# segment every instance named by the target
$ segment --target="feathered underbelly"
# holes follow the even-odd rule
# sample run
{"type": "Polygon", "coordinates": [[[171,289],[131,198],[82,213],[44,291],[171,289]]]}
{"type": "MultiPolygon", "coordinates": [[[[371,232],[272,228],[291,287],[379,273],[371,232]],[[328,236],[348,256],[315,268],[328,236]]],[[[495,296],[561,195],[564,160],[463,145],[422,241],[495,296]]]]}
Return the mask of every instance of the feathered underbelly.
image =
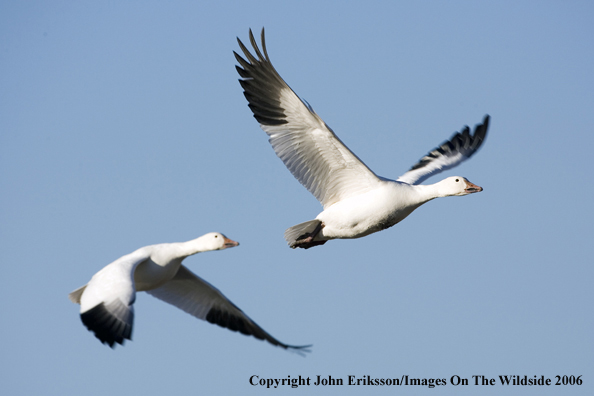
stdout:
{"type": "Polygon", "coordinates": [[[344,205],[335,208],[331,207],[320,214],[317,219],[322,221],[324,225],[322,232],[325,239],[342,239],[359,238],[392,227],[404,219],[420,205],[398,207],[398,205],[389,206],[385,205],[376,205],[350,206],[344,205]]]}
{"type": "Polygon", "coordinates": [[[373,233],[379,231],[389,228],[395,225],[401,221],[411,212],[405,213],[401,210],[400,212],[394,213],[384,219],[380,220],[374,225],[370,227],[367,234],[373,233]]]}

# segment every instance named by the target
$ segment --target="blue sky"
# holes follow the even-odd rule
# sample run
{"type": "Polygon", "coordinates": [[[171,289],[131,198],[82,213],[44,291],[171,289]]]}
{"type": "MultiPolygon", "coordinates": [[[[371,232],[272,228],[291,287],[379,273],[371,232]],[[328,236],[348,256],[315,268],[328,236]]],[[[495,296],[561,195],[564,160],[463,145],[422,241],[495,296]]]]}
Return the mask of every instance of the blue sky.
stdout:
{"type": "Polygon", "coordinates": [[[29,2],[0,3],[0,242],[3,259],[0,304],[4,319],[0,327],[2,387],[10,395],[53,394],[284,394],[290,392],[325,394],[438,394],[581,395],[593,393],[592,245],[594,230],[592,160],[594,93],[593,5],[588,2],[395,2],[252,1],[248,2],[29,2]],[[292,176],[273,152],[246,104],[235,69],[236,36],[247,42],[249,27],[258,32],[266,26],[268,52],[277,70],[372,170],[395,180],[422,156],[466,124],[473,126],[489,113],[493,119],[485,145],[470,161],[438,177],[460,175],[485,188],[481,194],[431,201],[394,228],[358,240],[334,241],[308,251],[288,249],[282,236],[287,227],[314,218],[322,207],[292,176]],[[190,257],[185,265],[218,288],[272,335],[289,344],[315,344],[306,359],[198,320],[142,292],[137,297],[133,341],[113,350],[100,344],[81,324],[77,308],[66,295],[116,258],[147,244],[188,240],[216,230],[241,243],[238,248],[190,257]],[[267,378],[366,375],[376,378],[441,378],[482,376],[583,375],[583,386],[515,387],[442,386],[437,389],[345,386],[266,389],[248,384],[251,375],[267,378]]]}

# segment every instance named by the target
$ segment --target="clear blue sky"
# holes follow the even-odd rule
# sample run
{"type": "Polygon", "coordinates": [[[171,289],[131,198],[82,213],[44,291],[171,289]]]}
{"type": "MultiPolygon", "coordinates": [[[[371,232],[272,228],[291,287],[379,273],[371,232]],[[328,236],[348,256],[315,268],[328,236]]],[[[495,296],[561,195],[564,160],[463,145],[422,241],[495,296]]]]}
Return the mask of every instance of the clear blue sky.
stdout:
{"type": "Polygon", "coordinates": [[[32,1],[0,3],[0,246],[2,253],[0,387],[6,395],[147,395],[300,394],[579,395],[594,394],[594,345],[592,244],[594,240],[592,163],[594,96],[594,4],[584,1],[409,2],[147,1],[112,2],[32,1]],[[246,41],[249,27],[258,32],[266,26],[268,51],[277,70],[368,166],[381,176],[397,178],[427,152],[466,124],[473,126],[487,113],[493,118],[486,145],[471,160],[441,176],[460,175],[485,188],[483,193],[429,202],[396,227],[358,240],[332,241],[315,249],[296,251],[287,248],[282,234],[287,227],[314,218],[322,207],[288,172],[271,148],[246,104],[235,69],[236,36],[246,41]],[[239,248],[190,257],[186,266],[216,286],[271,334],[287,344],[315,344],[306,359],[198,320],[144,293],[138,294],[133,341],[113,350],[100,344],[81,324],[77,308],[66,295],[116,258],[147,244],[188,240],[216,230],[241,243],[239,248]],[[249,377],[278,378],[309,376],[396,378],[406,375],[422,378],[522,375],[583,375],[584,386],[516,387],[374,387],[350,386],[267,389],[249,385],[249,377]]]}

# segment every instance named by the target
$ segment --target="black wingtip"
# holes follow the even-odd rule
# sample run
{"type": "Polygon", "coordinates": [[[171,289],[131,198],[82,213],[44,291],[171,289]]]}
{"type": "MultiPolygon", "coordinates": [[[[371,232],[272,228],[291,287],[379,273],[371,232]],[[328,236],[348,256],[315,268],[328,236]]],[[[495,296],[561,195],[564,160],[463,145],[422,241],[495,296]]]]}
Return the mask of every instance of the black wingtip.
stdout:
{"type": "Polygon", "coordinates": [[[132,330],[133,312],[129,310],[128,317],[123,321],[115,315],[102,303],[89,310],[80,314],[82,322],[86,326],[88,330],[94,333],[95,337],[103,343],[108,345],[113,349],[117,343],[123,346],[125,339],[131,340],[132,330]]]}
{"type": "Polygon", "coordinates": [[[488,130],[490,121],[490,115],[486,114],[483,119],[483,120],[482,124],[479,124],[475,126],[475,135],[479,134],[479,132],[483,135],[483,139],[486,134],[488,130]]]}
{"type": "Polygon", "coordinates": [[[287,347],[287,349],[293,350],[301,354],[307,353],[311,353],[312,352],[311,349],[313,346],[313,344],[308,344],[310,345],[295,346],[289,345],[285,346],[287,347]]]}
{"type": "Polygon", "coordinates": [[[260,340],[267,341],[271,344],[296,353],[301,354],[312,352],[308,349],[313,345],[296,346],[285,344],[272,337],[250,319],[234,315],[229,312],[213,307],[208,313],[205,319],[210,323],[248,336],[252,336],[260,340]]]}
{"type": "Polygon", "coordinates": [[[472,151],[469,157],[475,153],[482,145],[485,141],[489,126],[490,117],[487,113],[483,119],[482,124],[475,125],[474,133],[472,139],[472,151]]]}
{"type": "Polygon", "coordinates": [[[287,345],[281,347],[285,348],[288,351],[294,353],[295,353],[303,357],[306,357],[308,353],[312,352],[310,348],[312,348],[314,344],[310,344],[310,345],[297,346],[287,345]]]}
{"type": "Polygon", "coordinates": [[[252,335],[257,338],[264,339],[262,335],[255,333],[254,335],[248,328],[245,321],[243,319],[233,315],[231,315],[227,312],[214,308],[213,308],[207,313],[206,319],[208,322],[230,330],[235,332],[239,332],[245,335],[252,335]]]}
{"type": "Polygon", "coordinates": [[[244,91],[244,93],[254,116],[260,125],[275,126],[282,125],[288,123],[287,116],[280,102],[281,92],[285,89],[290,89],[273,67],[268,56],[265,39],[265,31],[263,27],[261,35],[261,49],[256,40],[252,30],[253,29],[249,29],[249,40],[252,47],[252,53],[239,38],[237,40],[243,56],[234,51],[235,60],[240,64],[235,68],[241,78],[239,81],[244,91]]]}

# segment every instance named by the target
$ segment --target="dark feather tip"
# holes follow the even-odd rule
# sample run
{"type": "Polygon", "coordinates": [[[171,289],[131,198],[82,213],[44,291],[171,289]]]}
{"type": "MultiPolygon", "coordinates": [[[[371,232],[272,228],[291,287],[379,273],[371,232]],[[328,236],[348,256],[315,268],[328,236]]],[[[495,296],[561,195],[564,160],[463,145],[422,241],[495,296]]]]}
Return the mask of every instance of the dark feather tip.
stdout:
{"type": "MultiPolygon", "coordinates": [[[[116,343],[123,345],[126,338],[131,341],[132,328],[133,312],[129,311],[128,316],[125,321],[121,320],[102,303],[79,315],[83,323],[89,331],[93,332],[98,339],[103,343],[108,345],[114,349],[116,343]]],[[[119,305],[124,305],[118,301],[119,305]]]]}

